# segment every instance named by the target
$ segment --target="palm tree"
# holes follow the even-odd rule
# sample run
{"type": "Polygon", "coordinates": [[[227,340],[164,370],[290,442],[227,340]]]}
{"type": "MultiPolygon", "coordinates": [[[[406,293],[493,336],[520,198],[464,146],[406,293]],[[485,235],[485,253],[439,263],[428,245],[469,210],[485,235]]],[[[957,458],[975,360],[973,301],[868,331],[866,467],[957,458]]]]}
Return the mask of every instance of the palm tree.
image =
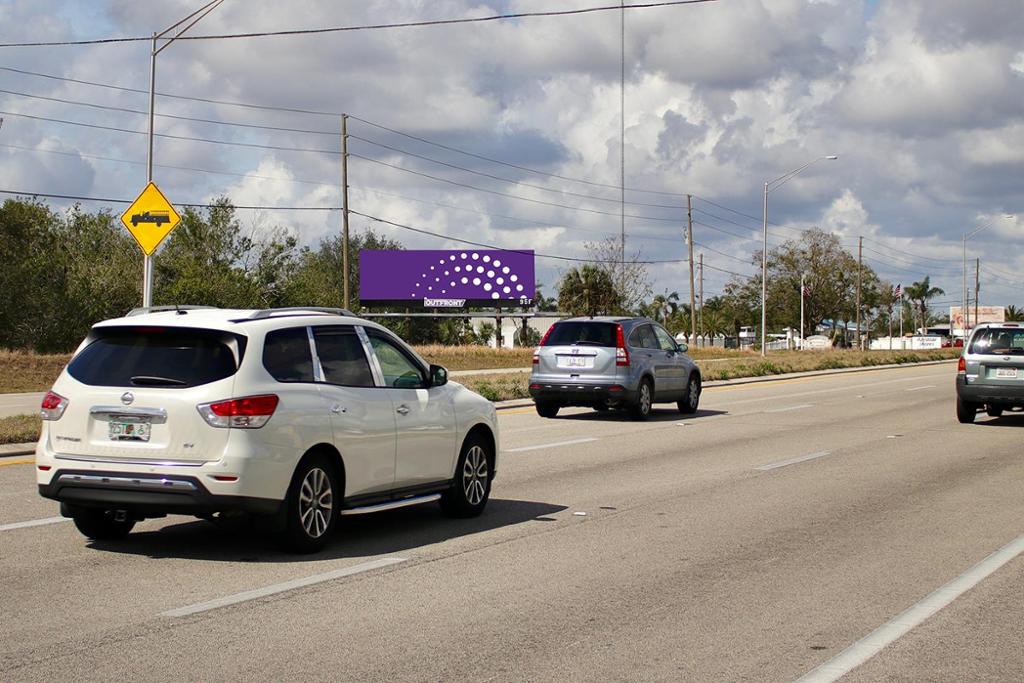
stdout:
{"type": "Polygon", "coordinates": [[[921,324],[921,328],[927,330],[928,314],[928,302],[936,296],[945,294],[943,289],[930,286],[930,276],[926,276],[923,280],[912,284],[905,289],[906,296],[913,302],[915,310],[921,324]]]}
{"type": "Polygon", "coordinates": [[[650,304],[646,308],[650,313],[652,318],[656,320],[660,319],[663,324],[667,326],[669,318],[676,314],[679,308],[679,296],[678,292],[667,293],[655,295],[650,304]]]}
{"type": "Polygon", "coordinates": [[[1024,321],[1024,308],[1013,306],[1015,305],[1008,305],[1005,310],[1005,320],[1009,322],[1017,322],[1024,321]]]}

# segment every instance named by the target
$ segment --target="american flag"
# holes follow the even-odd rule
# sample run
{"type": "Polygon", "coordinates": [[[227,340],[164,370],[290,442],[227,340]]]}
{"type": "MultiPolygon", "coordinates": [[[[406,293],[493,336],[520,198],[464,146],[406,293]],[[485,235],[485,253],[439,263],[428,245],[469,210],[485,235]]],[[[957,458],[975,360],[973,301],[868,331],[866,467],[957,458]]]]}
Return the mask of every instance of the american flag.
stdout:
{"type": "Polygon", "coordinates": [[[901,283],[897,284],[893,292],[893,296],[897,298],[901,298],[902,296],[902,290],[901,283]]]}

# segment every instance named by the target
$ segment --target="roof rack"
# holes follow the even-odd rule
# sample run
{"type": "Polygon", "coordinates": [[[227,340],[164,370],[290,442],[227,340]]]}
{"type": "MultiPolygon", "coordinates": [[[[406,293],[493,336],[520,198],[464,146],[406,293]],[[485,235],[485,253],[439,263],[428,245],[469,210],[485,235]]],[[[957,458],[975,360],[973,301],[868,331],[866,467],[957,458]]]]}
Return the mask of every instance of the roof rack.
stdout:
{"type": "Polygon", "coordinates": [[[196,305],[162,305],[160,306],[138,307],[131,310],[127,313],[125,317],[130,317],[152,313],[165,312],[173,311],[180,315],[185,315],[189,311],[193,310],[210,309],[217,308],[212,306],[196,305]]]}
{"type": "Polygon", "coordinates": [[[319,307],[284,307],[282,308],[272,308],[255,311],[249,318],[251,320],[264,319],[272,317],[276,314],[282,313],[293,314],[303,314],[307,313],[333,315],[349,317],[358,317],[354,313],[347,309],[341,308],[319,307]]]}

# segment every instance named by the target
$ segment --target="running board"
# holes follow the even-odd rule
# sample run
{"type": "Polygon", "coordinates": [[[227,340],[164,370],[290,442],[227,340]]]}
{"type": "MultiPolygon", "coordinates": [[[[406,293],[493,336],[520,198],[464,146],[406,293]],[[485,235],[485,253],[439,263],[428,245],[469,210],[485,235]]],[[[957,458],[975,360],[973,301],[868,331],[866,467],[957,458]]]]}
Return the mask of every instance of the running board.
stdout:
{"type": "Polygon", "coordinates": [[[429,494],[431,495],[413,497],[379,504],[342,510],[340,515],[355,515],[368,514],[436,501],[441,499],[441,494],[429,494]]]}

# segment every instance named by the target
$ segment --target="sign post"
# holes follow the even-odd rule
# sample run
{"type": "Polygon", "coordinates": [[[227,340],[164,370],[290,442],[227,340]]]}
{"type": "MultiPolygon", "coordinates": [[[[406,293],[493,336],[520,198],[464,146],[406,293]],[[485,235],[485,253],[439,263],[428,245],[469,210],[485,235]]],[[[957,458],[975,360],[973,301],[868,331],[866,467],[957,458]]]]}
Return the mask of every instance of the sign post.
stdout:
{"type": "Polygon", "coordinates": [[[150,306],[152,301],[151,283],[152,255],[163,241],[180,222],[180,216],[159,189],[153,182],[149,182],[137,198],[121,216],[121,222],[136,241],[144,255],[143,306],[150,306]]]}

